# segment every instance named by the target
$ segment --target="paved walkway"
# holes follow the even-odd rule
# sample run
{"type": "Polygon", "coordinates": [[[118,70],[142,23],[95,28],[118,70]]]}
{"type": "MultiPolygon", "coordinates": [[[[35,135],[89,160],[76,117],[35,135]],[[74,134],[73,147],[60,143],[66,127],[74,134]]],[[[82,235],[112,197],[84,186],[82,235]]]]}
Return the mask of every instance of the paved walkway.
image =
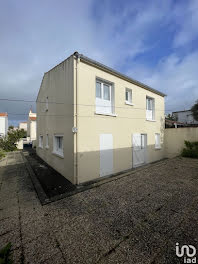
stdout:
{"type": "Polygon", "coordinates": [[[5,161],[0,163],[0,248],[8,242],[12,242],[12,252],[15,263],[43,263],[47,264],[66,263],[91,263],[149,263],[156,264],[165,263],[170,264],[183,263],[183,260],[175,256],[175,243],[194,245],[198,249],[198,160],[177,158],[160,162],[138,171],[128,176],[61,200],[41,207],[41,205],[19,152],[9,154],[5,161]]]}

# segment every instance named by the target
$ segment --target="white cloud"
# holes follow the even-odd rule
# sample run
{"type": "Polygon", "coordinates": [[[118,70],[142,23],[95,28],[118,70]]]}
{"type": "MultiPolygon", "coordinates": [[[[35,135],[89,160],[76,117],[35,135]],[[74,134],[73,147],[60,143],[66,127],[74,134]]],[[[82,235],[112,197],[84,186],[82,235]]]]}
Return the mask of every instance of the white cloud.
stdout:
{"type": "Polygon", "coordinates": [[[189,43],[198,37],[198,32],[197,28],[198,22],[198,1],[196,0],[189,0],[191,1],[186,1],[186,3],[185,4],[180,6],[180,5],[175,8],[174,13],[173,13],[175,17],[175,22],[178,26],[179,27],[178,32],[177,30],[173,43],[175,48],[176,47],[183,46],[189,43]]]}
{"type": "MultiPolygon", "coordinates": [[[[93,0],[61,0],[57,2],[51,0],[19,1],[11,0],[1,2],[0,11],[0,34],[1,38],[0,61],[0,77],[1,97],[35,99],[38,92],[43,73],[64,59],[76,50],[90,57],[119,70],[124,68],[133,77],[163,91],[168,94],[167,103],[179,107],[185,107],[197,97],[196,86],[198,82],[195,71],[198,57],[196,52],[186,54],[184,58],[176,49],[186,45],[198,36],[196,26],[198,22],[198,4],[196,0],[175,3],[171,0],[157,2],[153,0],[149,1],[138,1],[128,2],[115,11],[111,1],[105,1],[101,4],[93,0]],[[169,48],[171,53],[165,58],[160,58],[156,65],[148,66],[148,63],[143,65],[136,60],[137,55],[147,53],[157,45],[158,39],[157,33],[165,28],[170,28],[172,33],[176,31],[169,48]],[[101,11],[96,20],[93,10],[93,7],[101,11]],[[170,49],[174,46],[174,52],[170,49]]],[[[27,112],[30,105],[20,106],[1,103],[0,111],[19,112],[27,112]]]]}
{"type": "Polygon", "coordinates": [[[167,94],[166,103],[166,109],[170,111],[183,110],[191,107],[195,101],[198,97],[198,80],[197,69],[198,55],[198,51],[197,51],[183,57],[173,54],[163,59],[156,65],[154,69],[150,69],[140,65],[133,65],[133,70],[129,71],[128,75],[140,80],[154,88],[159,90],[167,94]]]}

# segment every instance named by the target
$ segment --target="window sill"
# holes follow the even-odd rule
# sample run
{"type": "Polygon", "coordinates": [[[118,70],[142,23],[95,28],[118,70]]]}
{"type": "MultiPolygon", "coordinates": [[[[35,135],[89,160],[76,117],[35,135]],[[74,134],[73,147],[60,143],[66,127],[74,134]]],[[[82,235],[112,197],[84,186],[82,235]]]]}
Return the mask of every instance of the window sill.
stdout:
{"type": "Polygon", "coordinates": [[[44,147],[47,149],[49,149],[49,146],[44,147]]]}
{"type": "Polygon", "coordinates": [[[52,154],[61,158],[64,158],[64,155],[60,153],[54,152],[52,152],[52,154]]]}
{"type": "Polygon", "coordinates": [[[127,105],[134,106],[134,104],[127,101],[125,101],[126,106],[127,105]]]}
{"type": "Polygon", "coordinates": [[[95,112],[95,115],[101,115],[108,116],[117,117],[117,114],[109,113],[95,112]]]}
{"type": "Polygon", "coordinates": [[[41,147],[40,145],[39,148],[43,149],[42,145],[41,147]]]}
{"type": "Polygon", "coordinates": [[[161,147],[155,147],[155,150],[161,150],[161,147]]]}
{"type": "Polygon", "coordinates": [[[146,121],[155,122],[156,122],[156,120],[146,119],[146,121]]]}

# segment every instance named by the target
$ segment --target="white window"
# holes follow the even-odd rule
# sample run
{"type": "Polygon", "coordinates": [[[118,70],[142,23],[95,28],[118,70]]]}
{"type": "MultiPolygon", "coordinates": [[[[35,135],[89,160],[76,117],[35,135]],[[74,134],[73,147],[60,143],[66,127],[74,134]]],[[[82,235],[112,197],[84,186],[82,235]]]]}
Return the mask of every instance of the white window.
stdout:
{"type": "Polygon", "coordinates": [[[149,120],[154,120],[155,118],[155,103],[154,99],[150,97],[146,97],[146,119],[149,120]]]}
{"type": "Polygon", "coordinates": [[[111,84],[109,83],[104,82],[99,80],[96,80],[96,113],[103,114],[113,114],[113,102],[114,98],[113,93],[113,88],[111,84]]]}
{"type": "Polygon", "coordinates": [[[46,111],[48,111],[48,97],[46,97],[46,111]]]}
{"type": "Polygon", "coordinates": [[[43,148],[43,136],[41,134],[39,137],[39,147],[42,148],[43,148]]]}
{"type": "Polygon", "coordinates": [[[127,88],[126,87],[125,94],[125,100],[126,104],[132,104],[132,90],[127,88]]]}
{"type": "Polygon", "coordinates": [[[46,134],[46,148],[49,148],[49,136],[50,135],[46,134]]]}
{"type": "Polygon", "coordinates": [[[155,133],[155,147],[156,149],[160,149],[161,148],[161,144],[160,135],[159,133],[155,133]]]}
{"type": "Polygon", "coordinates": [[[63,136],[61,135],[54,135],[53,147],[53,151],[54,153],[59,155],[63,157],[64,156],[63,153],[63,136]]]}

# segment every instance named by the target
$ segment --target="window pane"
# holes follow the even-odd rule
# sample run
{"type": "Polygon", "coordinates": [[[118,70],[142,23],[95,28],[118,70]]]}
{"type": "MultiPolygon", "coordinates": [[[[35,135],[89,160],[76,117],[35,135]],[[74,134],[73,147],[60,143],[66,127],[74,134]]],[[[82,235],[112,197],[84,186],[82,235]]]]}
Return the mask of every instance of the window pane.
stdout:
{"type": "Polygon", "coordinates": [[[104,98],[102,99],[106,100],[110,100],[110,87],[108,85],[104,84],[103,85],[103,96],[104,98]]]}
{"type": "Polygon", "coordinates": [[[101,83],[97,82],[96,83],[96,96],[97,98],[101,98],[101,83]]]}
{"type": "Polygon", "coordinates": [[[132,90],[130,89],[126,89],[126,101],[130,103],[132,103],[132,90]]]}

